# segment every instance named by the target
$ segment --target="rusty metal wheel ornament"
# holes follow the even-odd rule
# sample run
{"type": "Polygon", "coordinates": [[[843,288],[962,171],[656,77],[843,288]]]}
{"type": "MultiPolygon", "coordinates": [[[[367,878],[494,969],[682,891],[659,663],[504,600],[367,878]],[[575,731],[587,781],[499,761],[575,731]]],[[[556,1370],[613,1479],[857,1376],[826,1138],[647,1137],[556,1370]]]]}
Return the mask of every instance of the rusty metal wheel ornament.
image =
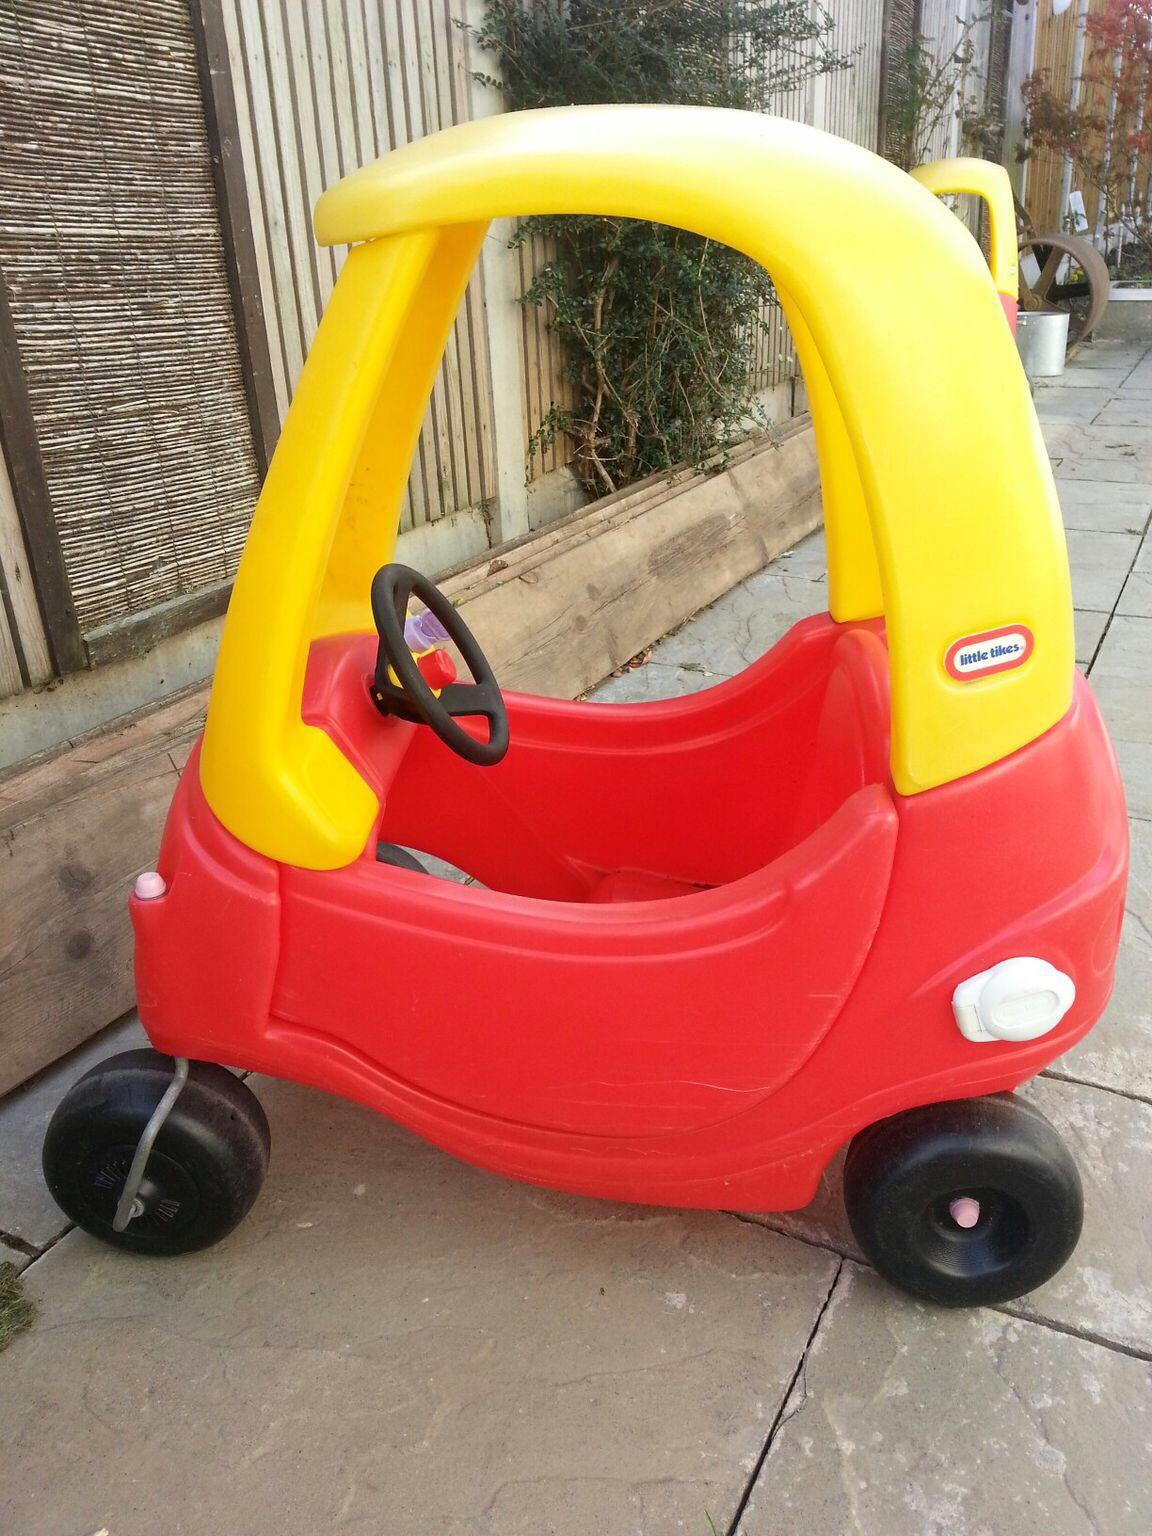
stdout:
{"type": "Polygon", "coordinates": [[[1020,305],[1022,310],[1060,309],[1070,314],[1068,348],[1069,354],[1090,334],[1104,313],[1110,293],[1110,278],[1104,258],[1087,239],[1056,231],[1040,234],[1025,234],[1020,241],[1020,305]],[[1026,279],[1024,257],[1030,253],[1040,272],[1032,284],[1026,279]]]}

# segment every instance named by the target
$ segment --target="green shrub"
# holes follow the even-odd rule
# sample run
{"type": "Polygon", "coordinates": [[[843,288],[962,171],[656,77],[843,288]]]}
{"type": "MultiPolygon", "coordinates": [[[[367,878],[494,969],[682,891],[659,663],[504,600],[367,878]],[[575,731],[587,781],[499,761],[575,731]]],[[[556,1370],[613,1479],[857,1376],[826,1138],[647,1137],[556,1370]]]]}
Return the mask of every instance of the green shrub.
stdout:
{"type": "MultiPolygon", "coordinates": [[[[746,257],[698,236],[644,221],[593,217],[530,218],[518,228],[517,243],[547,234],[556,254],[540,266],[523,302],[545,307],[552,330],[563,340],[566,376],[574,388],[575,406],[552,406],[534,431],[533,452],[565,434],[573,445],[573,467],[588,490],[602,495],[657,471],[703,463],[748,428],[752,352],[774,298],[767,275],[746,257]]],[[[848,66],[829,45],[830,17],[801,0],[562,0],[486,0],[484,20],[473,35],[499,61],[500,79],[480,76],[504,91],[510,109],[604,102],[666,103],[763,110],[816,75],[848,66]]]]}

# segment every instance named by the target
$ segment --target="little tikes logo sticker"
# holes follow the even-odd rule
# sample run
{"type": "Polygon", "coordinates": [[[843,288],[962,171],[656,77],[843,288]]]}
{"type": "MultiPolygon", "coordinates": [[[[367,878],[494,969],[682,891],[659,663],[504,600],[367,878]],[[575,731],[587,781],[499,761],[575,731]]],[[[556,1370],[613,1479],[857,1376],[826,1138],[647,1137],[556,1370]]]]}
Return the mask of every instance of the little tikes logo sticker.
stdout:
{"type": "Polygon", "coordinates": [[[965,681],[986,677],[1018,667],[1028,659],[1034,647],[1034,635],[1026,625],[1016,624],[967,635],[950,645],[945,655],[944,663],[947,673],[956,680],[965,681]]]}

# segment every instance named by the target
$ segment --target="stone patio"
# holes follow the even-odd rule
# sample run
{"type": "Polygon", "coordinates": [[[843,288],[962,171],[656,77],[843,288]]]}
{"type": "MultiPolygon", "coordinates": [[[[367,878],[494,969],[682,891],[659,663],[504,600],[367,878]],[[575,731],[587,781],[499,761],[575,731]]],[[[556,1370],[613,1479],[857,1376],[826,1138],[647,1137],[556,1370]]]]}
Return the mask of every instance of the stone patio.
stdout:
{"type": "MultiPolygon", "coordinates": [[[[276,1081],[255,1082],[274,1129],[271,1173],[252,1216],[220,1247],[176,1262],[127,1258],[66,1227],[38,1176],[39,1140],[57,1098],[87,1064],[139,1038],[129,1021],[0,1106],[0,1254],[21,1265],[40,1320],[0,1358],[0,1532],[5,1536],[300,1536],[331,1532],[357,1536],[665,1536],[1145,1536],[1152,1527],[1152,1219],[1152,541],[1152,348],[1102,340],[1037,397],[1069,527],[1080,655],[1107,713],[1129,788],[1133,875],[1114,1000],[1102,1027],[1027,1090],[1070,1140],[1087,1188],[1085,1236],[1069,1267],[1039,1292],[1006,1308],[958,1314],[923,1308],[889,1289],[859,1259],[842,1218],[835,1167],[813,1207],[786,1217],[685,1213],[602,1205],[515,1185],[465,1167],[360,1108],[276,1081]]],[[[802,615],[825,607],[822,540],[815,536],[666,638],[646,664],[596,691],[605,703],[690,692],[741,669],[802,615]]]]}

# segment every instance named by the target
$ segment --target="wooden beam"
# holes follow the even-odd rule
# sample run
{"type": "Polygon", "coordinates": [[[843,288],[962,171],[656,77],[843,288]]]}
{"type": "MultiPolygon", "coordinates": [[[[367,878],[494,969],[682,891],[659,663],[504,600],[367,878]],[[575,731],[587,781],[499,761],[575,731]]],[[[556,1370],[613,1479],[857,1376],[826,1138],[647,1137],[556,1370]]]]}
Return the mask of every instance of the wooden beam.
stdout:
{"type": "Polygon", "coordinates": [[[281,429],[254,240],[227,41],[220,0],[188,0],[222,239],[255,455],[261,479],[265,476],[281,429]]]}
{"type": "Polygon", "coordinates": [[[18,341],[3,279],[0,272],[0,442],[30,564],[53,667],[60,675],[83,668],[86,661],[40,450],[36,425],[20,356],[18,341]]]}
{"type": "Polygon", "coordinates": [[[227,607],[232,587],[231,580],[213,586],[186,593],[141,612],[117,619],[88,632],[83,638],[89,666],[94,667],[140,655],[171,635],[218,617],[227,607]]]}
{"type": "MultiPolygon", "coordinates": [[[[799,423],[776,440],[737,451],[719,472],[655,477],[456,570],[442,583],[478,634],[504,686],[567,698],[578,695],[795,542],[820,523],[818,475],[811,429],[799,423]]],[[[132,1007],[132,939],[125,898],[136,874],[154,862],[168,805],[180,771],[201,729],[209,690],[199,687],[0,778],[0,970],[6,1003],[0,1019],[0,1093],[9,1090],[132,1007]]]]}
{"type": "MultiPolygon", "coordinates": [[[[495,546],[529,532],[526,423],[528,414],[521,351],[524,318],[517,291],[518,258],[508,247],[516,224],[512,219],[499,219],[491,222],[477,262],[490,379],[479,386],[489,390],[495,483],[492,542],[495,546]]],[[[478,47],[474,31],[484,21],[484,0],[462,0],[463,27],[453,28],[453,47],[460,49],[467,74],[467,116],[472,119],[504,113],[507,106],[502,94],[490,80],[499,75],[498,61],[478,47]]]]}
{"type": "Polygon", "coordinates": [[[1029,161],[1017,153],[1025,147],[1025,122],[1026,110],[1022,88],[1025,80],[1033,73],[1035,62],[1037,26],[1040,0],[1018,0],[1012,11],[1007,73],[1004,89],[1004,137],[1001,159],[1008,171],[1015,195],[1022,202],[1026,202],[1029,161]]]}
{"type": "Polygon", "coordinates": [[[208,690],[198,689],[23,769],[0,782],[0,969],[5,1005],[0,1021],[0,1093],[7,1091],[127,1011],[133,1004],[132,945],[125,898],[135,874],[155,861],[159,835],[182,765],[201,728],[208,690]]]}
{"type": "Polygon", "coordinates": [[[480,638],[506,688],[569,699],[578,696],[812,531],[820,522],[819,480],[811,429],[798,423],[770,446],[757,445],[736,454],[723,472],[684,475],[671,484],[660,475],[570,516],[441,582],[480,638]]]}
{"type": "Polygon", "coordinates": [[[0,586],[3,590],[3,601],[18,666],[19,680],[13,684],[12,692],[46,683],[53,675],[53,664],[49,651],[45,629],[26,551],[21,522],[7,470],[4,454],[0,451],[0,586]]]}

